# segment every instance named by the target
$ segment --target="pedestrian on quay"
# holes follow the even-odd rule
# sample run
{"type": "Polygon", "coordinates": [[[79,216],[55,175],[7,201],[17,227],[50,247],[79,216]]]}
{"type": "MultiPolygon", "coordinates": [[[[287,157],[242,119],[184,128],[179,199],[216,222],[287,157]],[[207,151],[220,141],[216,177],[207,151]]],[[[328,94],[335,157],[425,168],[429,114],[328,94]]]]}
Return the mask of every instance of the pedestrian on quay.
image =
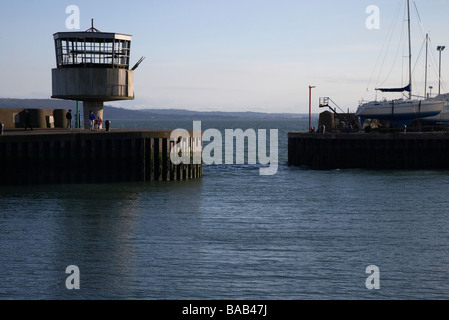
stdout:
{"type": "Polygon", "coordinates": [[[67,129],[72,129],[72,113],[71,115],[72,110],[70,108],[66,114],[67,124],[67,129]]]}
{"type": "Polygon", "coordinates": [[[96,118],[92,110],[91,110],[89,114],[90,126],[90,130],[93,130],[94,128],[95,120],[96,118]]]}
{"type": "Polygon", "coordinates": [[[100,116],[96,119],[98,120],[97,125],[97,131],[101,130],[102,128],[102,124],[103,122],[100,116]]]}
{"type": "Polygon", "coordinates": [[[32,126],[31,125],[31,115],[28,109],[26,109],[24,110],[25,114],[24,118],[25,122],[25,131],[26,131],[28,127],[32,130],[33,130],[32,126]]]}

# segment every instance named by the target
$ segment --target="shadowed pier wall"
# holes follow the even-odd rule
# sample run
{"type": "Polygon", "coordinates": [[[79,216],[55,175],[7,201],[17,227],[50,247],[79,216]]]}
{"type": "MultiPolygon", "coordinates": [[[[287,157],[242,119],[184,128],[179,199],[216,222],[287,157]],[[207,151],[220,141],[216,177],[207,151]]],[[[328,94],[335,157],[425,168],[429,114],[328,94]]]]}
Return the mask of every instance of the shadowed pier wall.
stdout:
{"type": "Polygon", "coordinates": [[[303,133],[289,132],[288,137],[288,164],[292,166],[305,166],[315,169],[335,169],[356,168],[379,169],[449,169],[449,134],[444,132],[422,133],[343,133],[331,134],[303,133]]]}
{"type": "MultiPolygon", "coordinates": [[[[202,164],[193,164],[193,153],[191,153],[191,164],[174,165],[170,159],[170,151],[174,144],[170,139],[171,130],[154,130],[95,132],[84,131],[72,132],[61,130],[46,130],[40,133],[36,130],[27,134],[6,134],[0,137],[0,185],[27,184],[72,183],[96,183],[134,181],[173,180],[182,180],[198,178],[202,176],[202,164]]],[[[190,131],[190,144],[196,146],[197,152],[201,152],[201,137],[196,139],[190,131]]]]}

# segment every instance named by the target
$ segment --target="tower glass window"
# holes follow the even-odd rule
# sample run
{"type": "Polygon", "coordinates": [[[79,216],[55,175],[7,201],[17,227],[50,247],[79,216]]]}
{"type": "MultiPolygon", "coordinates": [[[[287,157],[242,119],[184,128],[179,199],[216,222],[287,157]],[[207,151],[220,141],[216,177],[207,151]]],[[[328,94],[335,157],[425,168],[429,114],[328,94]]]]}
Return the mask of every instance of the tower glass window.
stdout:
{"type": "Polygon", "coordinates": [[[56,63],[58,68],[71,67],[92,67],[129,69],[129,65],[131,41],[131,36],[127,35],[113,33],[91,32],[64,32],[54,34],[55,47],[56,53],[56,63]]]}

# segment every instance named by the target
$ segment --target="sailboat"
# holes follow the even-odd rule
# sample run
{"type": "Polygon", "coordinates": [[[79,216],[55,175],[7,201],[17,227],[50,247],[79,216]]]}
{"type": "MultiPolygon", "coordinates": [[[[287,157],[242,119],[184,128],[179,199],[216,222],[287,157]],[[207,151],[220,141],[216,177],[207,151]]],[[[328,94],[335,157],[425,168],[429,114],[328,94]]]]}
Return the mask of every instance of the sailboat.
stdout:
{"type": "Polygon", "coordinates": [[[445,106],[442,111],[438,115],[427,117],[420,119],[420,122],[424,124],[433,125],[448,125],[449,123],[449,94],[447,93],[445,94],[441,94],[434,98],[436,99],[443,100],[445,100],[445,106]]]}
{"type": "Polygon", "coordinates": [[[362,127],[366,119],[382,119],[391,120],[392,124],[395,122],[400,125],[409,125],[416,119],[435,116],[440,114],[446,103],[446,101],[435,98],[430,98],[422,100],[412,99],[412,72],[411,49],[410,18],[410,1],[407,0],[408,22],[408,36],[409,58],[409,83],[407,86],[400,88],[375,88],[382,92],[408,92],[408,99],[387,100],[366,102],[359,105],[355,115],[360,117],[362,127]]]}

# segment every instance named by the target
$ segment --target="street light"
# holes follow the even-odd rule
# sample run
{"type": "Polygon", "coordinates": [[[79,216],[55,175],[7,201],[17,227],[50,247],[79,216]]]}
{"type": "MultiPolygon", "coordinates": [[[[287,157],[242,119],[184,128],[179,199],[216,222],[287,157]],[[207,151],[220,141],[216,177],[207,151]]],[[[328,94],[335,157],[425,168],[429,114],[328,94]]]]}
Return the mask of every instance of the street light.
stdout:
{"type": "Polygon", "coordinates": [[[440,92],[441,86],[441,53],[445,48],[445,46],[437,46],[437,51],[439,51],[439,87],[438,94],[442,93],[440,92]]]}
{"type": "Polygon", "coordinates": [[[311,94],[312,88],[315,88],[315,86],[310,86],[309,84],[309,134],[311,131],[311,94]]]}

